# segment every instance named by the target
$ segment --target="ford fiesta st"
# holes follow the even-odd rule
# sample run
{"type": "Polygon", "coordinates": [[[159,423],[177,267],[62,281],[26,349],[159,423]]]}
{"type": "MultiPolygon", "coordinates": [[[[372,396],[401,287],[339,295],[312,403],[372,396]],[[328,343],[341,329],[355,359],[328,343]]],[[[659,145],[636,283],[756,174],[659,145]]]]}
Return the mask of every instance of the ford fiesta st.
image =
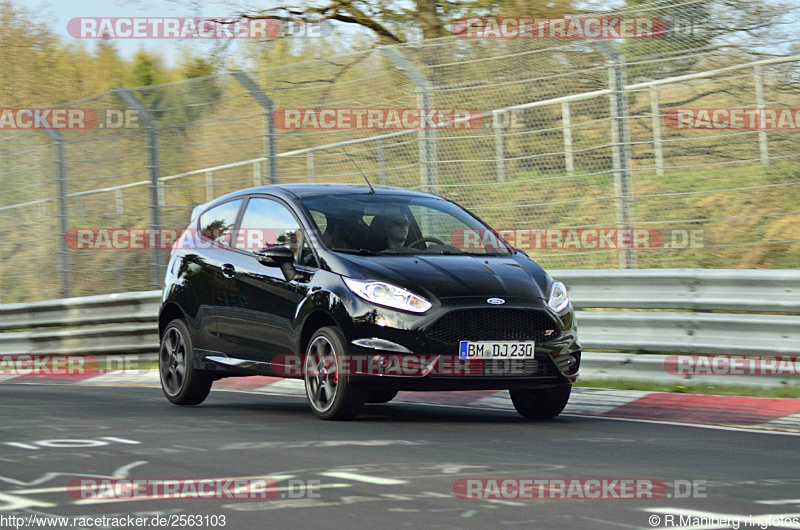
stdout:
{"type": "Polygon", "coordinates": [[[159,323],[161,341],[159,363],[163,392],[172,404],[197,405],[207,397],[214,381],[231,376],[266,375],[303,379],[311,410],[322,419],[347,419],[355,417],[365,403],[386,403],[400,391],[508,389],[516,410],[527,419],[547,419],[557,416],[565,407],[578,374],[581,348],[577,340],[573,309],[563,284],[554,280],[523,252],[509,246],[481,220],[453,202],[431,194],[388,187],[298,184],[260,187],[237,191],[194,209],[189,227],[175,244],[166,272],[159,323]]]}

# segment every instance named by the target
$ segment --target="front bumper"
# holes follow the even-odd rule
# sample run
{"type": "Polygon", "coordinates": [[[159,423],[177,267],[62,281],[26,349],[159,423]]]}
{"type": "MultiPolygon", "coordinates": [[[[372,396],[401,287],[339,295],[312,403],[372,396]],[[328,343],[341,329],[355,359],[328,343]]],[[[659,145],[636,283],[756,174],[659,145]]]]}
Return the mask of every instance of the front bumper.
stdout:
{"type": "MultiPolygon", "coordinates": [[[[577,380],[580,362],[580,348],[572,307],[557,315],[542,299],[508,298],[502,308],[487,307],[486,297],[441,298],[432,309],[421,315],[381,307],[355,298],[348,301],[347,314],[352,316],[344,330],[348,344],[349,372],[354,383],[409,390],[452,390],[530,388],[571,384],[577,380]],[[533,359],[500,361],[463,361],[458,358],[458,340],[534,340],[524,336],[510,324],[498,325],[504,318],[490,318],[492,330],[479,325],[465,328],[465,323],[452,318],[455,310],[458,317],[476,311],[496,317],[514,314],[514,322],[524,327],[526,321],[520,321],[520,315],[528,315],[553,328],[546,330],[553,338],[537,337],[533,359]],[[442,334],[441,321],[463,331],[442,334]],[[510,331],[513,338],[502,338],[510,331]],[[489,337],[496,332],[500,337],[489,337]],[[436,330],[437,336],[432,335],[431,330],[436,330]]],[[[469,322],[481,322],[472,318],[469,322]]]]}

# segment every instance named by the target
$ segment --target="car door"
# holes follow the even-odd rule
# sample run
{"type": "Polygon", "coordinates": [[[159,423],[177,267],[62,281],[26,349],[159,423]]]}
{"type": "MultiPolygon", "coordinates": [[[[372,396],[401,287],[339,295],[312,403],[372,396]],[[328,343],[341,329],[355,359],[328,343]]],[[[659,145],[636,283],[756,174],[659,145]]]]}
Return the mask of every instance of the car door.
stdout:
{"type": "Polygon", "coordinates": [[[185,244],[190,248],[184,255],[184,261],[190,288],[187,295],[201,310],[200,324],[202,331],[200,349],[207,350],[209,354],[218,351],[221,347],[218,337],[217,312],[219,304],[217,297],[217,284],[221,277],[221,266],[228,261],[230,239],[244,199],[238,198],[214,206],[201,214],[189,234],[184,234],[189,239],[178,241],[179,245],[185,244]]]}
{"type": "Polygon", "coordinates": [[[227,261],[221,268],[222,275],[218,283],[218,330],[224,352],[232,357],[269,362],[277,355],[292,354],[294,314],[301,297],[297,288],[297,281],[287,281],[279,268],[266,266],[258,261],[257,251],[277,245],[291,248],[297,260],[302,239],[301,225],[289,209],[277,199],[267,196],[252,196],[246,204],[227,261]]]}

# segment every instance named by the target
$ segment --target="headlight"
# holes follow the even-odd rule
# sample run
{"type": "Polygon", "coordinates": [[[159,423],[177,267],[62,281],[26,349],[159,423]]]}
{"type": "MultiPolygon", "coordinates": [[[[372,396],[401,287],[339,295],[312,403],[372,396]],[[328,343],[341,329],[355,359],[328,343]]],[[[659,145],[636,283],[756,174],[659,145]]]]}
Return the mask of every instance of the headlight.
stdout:
{"type": "Polygon", "coordinates": [[[364,299],[376,304],[382,305],[413,312],[421,313],[426,311],[433,306],[429,301],[411,292],[396,286],[384,282],[367,280],[359,280],[343,277],[345,284],[356,294],[364,299]]]}
{"type": "Polygon", "coordinates": [[[557,312],[560,312],[566,308],[569,304],[569,299],[567,295],[567,291],[565,286],[562,282],[556,281],[552,285],[548,301],[548,305],[557,312]]]}

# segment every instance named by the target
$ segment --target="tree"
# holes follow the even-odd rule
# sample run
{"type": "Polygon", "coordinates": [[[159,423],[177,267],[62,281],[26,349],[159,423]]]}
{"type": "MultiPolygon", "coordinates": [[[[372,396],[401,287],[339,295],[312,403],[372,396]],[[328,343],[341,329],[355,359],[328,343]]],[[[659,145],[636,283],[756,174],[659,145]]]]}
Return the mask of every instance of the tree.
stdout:
{"type": "Polygon", "coordinates": [[[468,16],[541,16],[553,17],[578,12],[574,0],[556,0],[546,3],[531,3],[525,0],[413,0],[413,5],[389,0],[331,0],[324,5],[301,7],[284,5],[264,10],[258,13],[246,13],[242,15],[251,18],[273,18],[284,21],[297,21],[309,23],[330,20],[363,27],[376,36],[379,44],[397,44],[407,42],[420,37],[424,40],[446,36],[451,34],[448,28],[454,20],[468,16]]]}
{"type": "Polygon", "coordinates": [[[133,87],[140,87],[158,84],[160,76],[158,60],[144,50],[140,50],[134,58],[132,69],[128,86],[133,87]]]}
{"type": "Polygon", "coordinates": [[[780,0],[765,0],[758,2],[742,0],[627,0],[626,8],[621,11],[622,15],[656,17],[665,21],[666,31],[661,38],[649,39],[629,39],[622,43],[621,49],[628,63],[628,80],[661,78],[681,75],[691,70],[705,53],[719,47],[741,50],[745,54],[758,54],[758,49],[763,48],[769,54],[770,43],[780,41],[781,18],[788,9],[780,0]]]}

